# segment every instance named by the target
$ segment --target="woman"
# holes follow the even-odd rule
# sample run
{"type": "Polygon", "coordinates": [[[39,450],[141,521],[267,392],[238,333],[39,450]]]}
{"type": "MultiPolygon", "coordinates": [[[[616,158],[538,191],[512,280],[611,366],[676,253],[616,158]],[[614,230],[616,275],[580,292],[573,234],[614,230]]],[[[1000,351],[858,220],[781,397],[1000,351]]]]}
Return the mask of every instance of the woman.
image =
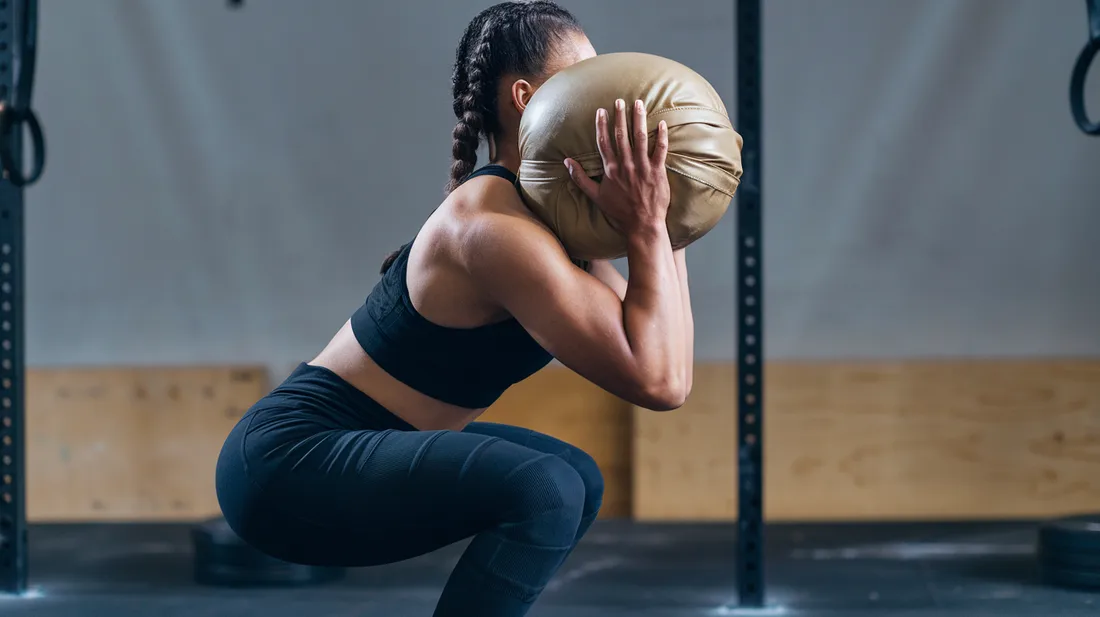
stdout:
{"type": "Polygon", "coordinates": [[[643,110],[621,102],[595,119],[606,175],[599,184],[582,174],[574,161],[564,161],[577,183],[629,236],[629,284],[608,262],[574,265],[554,235],[524,206],[515,187],[520,116],[533,93],[554,72],[596,54],[574,17],[551,2],[505,2],[485,10],[469,25],[459,47],[453,79],[456,125],[449,195],[410,243],[385,261],[381,282],[323,351],[253,407],[230,434],[217,464],[217,492],[226,520],[243,539],[277,558],[314,565],[367,566],[408,559],[467,538],[473,538],[448,580],[435,611],[436,616],[516,617],[524,614],[598,515],[604,483],[595,462],[578,448],[529,430],[474,421],[505,389],[556,359],[615,395],[646,408],[665,411],[682,405],[692,385],[693,329],[683,251],[673,252],[665,223],[670,194],[664,164],[668,129],[662,124],[651,149],[643,110]],[[474,172],[481,136],[489,141],[491,164],[474,172]]]}

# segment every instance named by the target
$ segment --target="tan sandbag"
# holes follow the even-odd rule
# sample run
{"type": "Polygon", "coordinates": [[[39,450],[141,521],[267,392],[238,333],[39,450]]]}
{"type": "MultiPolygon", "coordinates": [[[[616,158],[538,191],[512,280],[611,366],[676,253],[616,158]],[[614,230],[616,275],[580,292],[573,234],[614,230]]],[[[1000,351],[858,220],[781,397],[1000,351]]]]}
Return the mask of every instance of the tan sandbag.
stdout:
{"type": "Polygon", "coordinates": [[[613,259],[626,255],[626,241],[605,215],[571,181],[563,160],[573,157],[593,179],[602,176],[602,161],[596,144],[595,117],[599,107],[609,111],[609,127],[613,127],[615,99],[624,99],[630,107],[638,98],[646,103],[651,151],[661,119],[667,122],[669,134],[667,165],[672,198],[666,223],[675,248],[687,246],[714,228],[728,208],[741,179],[741,136],[734,130],[720,96],[703,77],[682,64],[657,56],[639,53],[613,53],[589,58],[554,75],[536,91],[524,112],[520,129],[519,189],[528,207],[554,231],[572,257],[582,259],[613,259]]]}

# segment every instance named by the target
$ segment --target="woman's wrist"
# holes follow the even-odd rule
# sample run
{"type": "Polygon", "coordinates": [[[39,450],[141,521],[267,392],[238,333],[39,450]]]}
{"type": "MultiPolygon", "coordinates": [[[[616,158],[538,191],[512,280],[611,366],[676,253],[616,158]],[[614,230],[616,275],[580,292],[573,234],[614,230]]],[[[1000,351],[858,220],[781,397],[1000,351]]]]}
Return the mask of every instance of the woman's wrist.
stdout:
{"type": "Polygon", "coordinates": [[[626,233],[628,244],[641,244],[645,246],[651,246],[662,241],[670,243],[667,226],[664,221],[655,219],[647,221],[639,221],[626,233]]]}

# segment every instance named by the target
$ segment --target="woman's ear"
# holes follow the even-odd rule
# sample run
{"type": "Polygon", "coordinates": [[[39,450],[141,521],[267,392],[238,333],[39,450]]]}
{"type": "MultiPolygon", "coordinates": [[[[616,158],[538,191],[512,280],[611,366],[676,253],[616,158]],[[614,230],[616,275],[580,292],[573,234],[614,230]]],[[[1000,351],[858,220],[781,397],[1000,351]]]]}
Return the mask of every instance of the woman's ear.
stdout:
{"type": "Polygon", "coordinates": [[[536,89],[536,87],[526,80],[517,80],[512,84],[511,91],[511,98],[513,107],[522,114],[528,104],[536,89]]]}

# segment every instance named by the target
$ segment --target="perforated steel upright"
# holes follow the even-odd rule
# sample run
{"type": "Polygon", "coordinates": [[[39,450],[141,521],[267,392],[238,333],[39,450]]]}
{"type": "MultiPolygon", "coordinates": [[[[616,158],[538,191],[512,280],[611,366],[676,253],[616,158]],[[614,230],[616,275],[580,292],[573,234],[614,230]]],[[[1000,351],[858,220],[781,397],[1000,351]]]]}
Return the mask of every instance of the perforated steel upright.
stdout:
{"type": "MultiPolygon", "coordinates": [[[[0,180],[0,592],[18,594],[27,590],[28,574],[28,548],[26,528],[26,517],[24,342],[24,191],[5,174],[0,180]]],[[[22,48],[22,37],[28,34],[21,31],[20,20],[26,9],[26,0],[0,0],[0,100],[11,109],[16,88],[16,50],[22,48]]],[[[23,162],[22,131],[13,130],[0,138],[8,141],[7,149],[19,170],[23,162]]]]}
{"type": "Polygon", "coordinates": [[[737,195],[736,272],[738,375],[737,394],[738,436],[737,453],[738,475],[738,516],[737,581],[740,606],[754,608],[763,607],[765,600],[763,493],[763,382],[764,378],[762,244],[762,85],[761,0],[736,0],[737,128],[742,137],[743,176],[737,195]]]}

